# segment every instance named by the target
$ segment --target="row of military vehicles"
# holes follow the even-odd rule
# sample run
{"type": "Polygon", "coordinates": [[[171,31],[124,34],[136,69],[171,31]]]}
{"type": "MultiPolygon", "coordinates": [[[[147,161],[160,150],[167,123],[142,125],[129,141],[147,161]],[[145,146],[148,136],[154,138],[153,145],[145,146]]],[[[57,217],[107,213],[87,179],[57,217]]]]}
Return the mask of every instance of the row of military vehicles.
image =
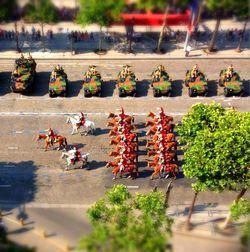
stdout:
{"type": "MultiPolygon", "coordinates": [[[[15,61],[15,67],[11,75],[10,86],[13,92],[27,93],[30,92],[34,83],[36,74],[36,61],[30,56],[27,58],[22,57],[15,61]]],[[[189,96],[191,97],[199,95],[207,96],[209,91],[208,88],[208,81],[204,73],[200,70],[196,64],[191,70],[187,70],[184,81],[185,86],[187,86],[189,91],[189,96]]],[[[221,70],[219,77],[219,85],[224,88],[224,96],[230,96],[235,95],[244,96],[244,91],[243,82],[240,77],[238,72],[234,71],[232,65],[227,69],[221,70]]],[[[154,97],[165,96],[171,96],[174,86],[168,74],[163,66],[159,65],[151,74],[151,85],[154,97]]],[[[116,82],[118,87],[119,97],[132,96],[136,96],[137,92],[137,84],[138,80],[135,75],[130,66],[126,65],[119,73],[116,82]]],[[[85,97],[97,96],[101,97],[103,80],[99,71],[97,71],[96,66],[90,66],[88,70],[84,75],[83,86],[85,97]]],[[[64,70],[60,65],[57,65],[51,74],[49,82],[49,97],[63,96],[67,96],[67,88],[68,80],[67,75],[64,70]]]]}

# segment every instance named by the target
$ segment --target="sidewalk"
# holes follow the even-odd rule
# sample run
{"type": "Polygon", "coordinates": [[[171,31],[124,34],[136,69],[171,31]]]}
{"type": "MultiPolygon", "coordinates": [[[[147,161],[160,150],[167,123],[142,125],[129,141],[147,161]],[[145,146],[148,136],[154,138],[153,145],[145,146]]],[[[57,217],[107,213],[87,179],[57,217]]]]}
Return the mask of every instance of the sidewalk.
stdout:
{"type": "MultiPolygon", "coordinates": [[[[45,42],[46,52],[42,52],[42,42],[37,40],[31,39],[30,35],[19,35],[20,47],[24,53],[31,52],[35,59],[68,59],[66,58],[78,59],[142,59],[146,58],[151,59],[185,58],[185,54],[183,49],[184,45],[186,26],[181,26],[169,27],[173,31],[179,30],[182,34],[182,39],[179,43],[174,39],[169,38],[163,41],[163,47],[167,52],[164,54],[156,54],[152,52],[156,47],[161,27],[134,26],[134,33],[141,33],[142,38],[138,41],[132,41],[132,47],[133,53],[128,53],[129,44],[126,37],[125,26],[111,26],[106,34],[111,34],[111,41],[103,40],[103,48],[107,50],[106,55],[98,55],[93,52],[98,48],[99,31],[99,27],[95,25],[84,27],[74,23],[67,22],[50,25],[45,25],[45,34],[50,28],[54,33],[54,39],[46,38],[45,42]],[[76,42],[72,44],[68,36],[71,31],[92,32],[95,40],[84,40],[76,42]]],[[[200,31],[206,31],[209,35],[206,37],[202,37],[197,41],[193,39],[189,43],[192,49],[189,55],[186,59],[193,58],[206,58],[210,59],[215,58],[250,58],[250,45],[249,41],[250,23],[247,27],[247,35],[242,44],[243,51],[240,53],[234,51],[238,44],[238,38],[228,41],[225,37],[225,30],[229,28],[232,29],[242,29],[243,24],[232,20],[222,20],[216,46],[221,49],[215,53],[208,54],[203,51],[207,46],[210,38],[210,34],[213,30],[215,25],[215,20],[203,22],[200,26],[200,31]]],[[[16,52],[16,44],[14,40],[10,41],[0,40],[0,58],[16,58],[20,56],[16,52]]],[[[14,30],[14,23],[0,24],[0,29],[14,30]]],[[[37,29],[41,29],[39,24],[25,24],[25,28],[30,34],[33,26],[37,29]]],[[[18,27],[20,33],[22,22],[19,22],[18,27]]]]}
{"type": "MultiPolygon", "coordinates": [[[[241,247],[239,239],[239,233],[236,226],[233,233],[232,232],[227,235],[223,235],[216,230],[215,220],[220,219],[226,216],[228,212],[228,206],[219,206],[208,208],[199,212],[199,208],[194,211],[191,221],[194,228],[190,231],[186,231],[181,228],[187,217],[186,209],[179,207],[177,215],[176,212],[176,206],[171,207],[168,209],[168,213],[174,220],[172,244],[173,244],[173,252],[207,252],[211,251],[216,252],[240,252],[241,247]]],[[[62,226],[62,224],[52,225],[47,221],[37,220],[32,209],[26,208],[26,214],[30,217],[25,222],[25,226],[21,226],[19,222],[17,222],[15,216],[16,210],[12,210],[12,214],[3,217],[10,233],[9,238],[17,242],[18,243],[37,247],[37,252],[44,252],[51,251],[55,252],[64,251],[68,251],[68,247],[74,248],[77,244],[78,238],[73,239],[65,236],[65,230],[61,229],[71,229],[74,235],[75,230],[82,230],[78,237],[85,233],[89,227],[62,226]],[[48,234],[47,238],[43,238],[43,232],[48,234]],[[43,226],[37,226],[42,224],[43,222],[43,226]]],[[[86,208],[77,210],[77,215],[81,216],[85,219],[84,215],[86,208]]]]}

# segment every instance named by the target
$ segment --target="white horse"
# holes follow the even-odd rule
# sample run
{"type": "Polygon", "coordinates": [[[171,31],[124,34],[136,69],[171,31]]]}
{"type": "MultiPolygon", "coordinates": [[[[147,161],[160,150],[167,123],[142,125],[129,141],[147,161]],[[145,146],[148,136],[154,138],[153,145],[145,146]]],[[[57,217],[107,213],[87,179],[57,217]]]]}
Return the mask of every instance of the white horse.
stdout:
{"type": "MultiPolygon", "coordinates": [[[[72,156],[72,152],[71,154],[69,150],[68,152],[62,152],[62,154],[60,158],[62,159],[66,157],[67,159],[67,167],[64,169],[66,170],[70,169],[69,168],[72,164],[72,160],[74,157],[72,156]]],[[[88,164],[88,159],[89,153],[85,153],[87,154],[81,154],[81,159],[80,157],[79,163],[81,160],[82,164],[81,168],[85,167],[83,166],[87,164],[88,164]]],[[[77,160],[76,162],[78,162],[77,160]]]]}
{"type": "MultiPolygon", "coordinates": [[[[74,133],[78,133],[78,129],[83,125],[80,124],[79,116],[75,116],[77,117],[67,117],[66,123],[71,123],[73,128],[72,127],[72,131],[71,134],[73,135],[74,133]]],[[[94,122],[87,119],[86,119],[84,124],[83,127],[87,128],[86,129],[85,135],[87,135],[90,131],[93,135],[94,134],[95,126],[94,122]]]]}

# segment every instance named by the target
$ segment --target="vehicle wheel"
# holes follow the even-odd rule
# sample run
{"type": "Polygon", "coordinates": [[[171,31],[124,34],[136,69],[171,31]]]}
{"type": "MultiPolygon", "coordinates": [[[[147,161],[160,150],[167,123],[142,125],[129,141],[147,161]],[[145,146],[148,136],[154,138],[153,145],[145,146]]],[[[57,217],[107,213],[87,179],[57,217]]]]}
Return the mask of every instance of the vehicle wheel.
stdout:
{"type": "Polygon", "coordinates": [[[167,94],[168,97],[171,97],[172,95],[172,94],[170,90],[167,94]]]}
{"type": "Polygon", "coordinates": [[[223,87],[224,85],[224,84],[222,80],[218,80],[220,81],[218,82],[220,87],[223,87]]]}
{"type": "Polygon", "coordinates": [[[193,97],[194,95],[193,91],[190,87],[188,91],[189,93],[189,97],[193,97]]]}
{"type": "Polygon", "coordinates": [[[53,96],[53,94],[50,90],[49,92],[49,97],[52,98],[53,96]]]}
{"type": "Polygon", "coordinates": [[[159,97],[160,95],[160,91],[157,89],[153,89],[153,96],[155,97],[159,97]]]}
{"type": "Polygon", "coordinates": [[[97,95],[99,97],[101,97],[101,91],[99,91],[97,95]]]}
{"type": "Polygon", "coordinates": [[[89,97],[90,95],[89,90],[85,89],[87,90],[84,90],[84,97],[89,97]]]}
{"type": "Polygon", "coordinates": [[[227,88],[224,88],[224,96],[227,97],[229,96],[229,92],[227,88]]]}
{"type": "Polygon", "coordinates": [[[136,97],[136,91],[133,91],[132,96],[135,97],[136,97]]]}
{"type": "Polygon", "coordinates": [[[207,97],[208,95],[208,91],[206,90],[204,94],[204,97],[207,97]]]}
{"type": "Polygon", "coordinates": [[[240,97],[243,97],[244,96],[244,92],[243,89],[240,93],[240,97]]]}
{"type": "Polygon", "coordinates": [[[119,91],[119,97],[124,97],[125,95],[125,90],[122,88],[120,88],[119,91]]]}

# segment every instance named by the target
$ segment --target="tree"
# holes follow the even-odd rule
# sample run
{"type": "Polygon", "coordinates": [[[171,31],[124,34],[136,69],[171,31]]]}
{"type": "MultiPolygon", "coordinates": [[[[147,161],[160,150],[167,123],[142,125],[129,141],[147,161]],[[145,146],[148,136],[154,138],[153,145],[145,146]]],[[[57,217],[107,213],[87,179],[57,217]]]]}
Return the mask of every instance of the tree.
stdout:
{"type": "Polygon", "coordinates": [[[25,20],[29,21],[30,22],[40,22],[41,26],[42,35],[42,39],[43,51],[45,51],[45,44],[44,27],[44,23],[56,22],[58,20],[58,16],[55,8],[51,1],[52,0],[30,0],[30,1],[25,7],[25,20]]]}
{"type": "Polygon", "coordinates": [[[3,0],[2,2],[1,0],[0,16],[0,22],[7,21],[11,20],[11,19],[13,15],[13,11],[16,7],[16,0],[3,0]]]}
{"type": "Polygon", "coordinates": [[[242,216],[246,215],[248,216],[248,220],[244,223],[241,229],[242,234],[241,239],[242,244],[248,248],[249,248],[250,244],[250,201],[242,198],[240,200],[236,201],[231,205],[230,210],[231,216],[230,216],[232,220],[236,221],[239,220],[242,216]]]}
{"type": "Polygon", "coordinates": [[[179,134],[182,142],[188,143],[184,149],[184,161],[183,170],[186,177],[196,179],[192,186],[195,193],[194,199],[191,205],[187,221],[187,227],[190,227],[190,221],[193,207],[198,193],[206,190],[210,190],[216,192],[221,192],[224,190],[240,191],[237,200],[241,198],[245,193],[250,183],[250,169],[249,171],[250,155],[249,141],[250,135],[250,113],[226,112],[220,104],[210,104],[212,105],[200,104],[194,105],[191,110],[183,119],[182,124],[177,126],[177,131],[179,134]]]}
{"type": "Polygon", "coordinates": [[[247,23],[249,20],[249,10],[248,1],[246,0],[240,0],[238,1],[234,1],[234,5],[235,15],[239,18],[237,19],[244,22],[243,27],[243,29],[241,33],[240,33],[238,46],[237,46],[236,50],[237,52],[241,52],[241,45],[243,41],[246,28],[247,24],[247,23]]]}
{"type": "Polygon", "coordinates": [[[78,250],[91,251],[107,251],[111,252],[122,251],[126,251],[130,252],[135,251],[141,252],[154,251],[166,251],[166,246],[169,245],[169,238],[171,234],[171,230],[172,220],[166,216],[166,208],[163,195],[162,193],[155,191],[148,194],[137,194],[133,196],[129,193],[124,185],[115,185],[112,190],[106,193],[106,199],[101,198],[89,209],[87,213],[92,225],[92,232],[87,236],[82,238],[78,246],[78,250]]]}
{"type": "Polygon", "coordinates": [[[124,8],[124,0],[116,0],[118,1],[109,0],[101,1],[91,0],[85,1],[87,0],[80,0],[80,10],[76,20],[78,23],[84,26],[90,24],[98,24],[100,28],[99,45],[99,52],[103,51],[102,46],[102,28],[111,26],[114,22],[119,20],[120,19],[120,15],[122,11],[124,8]]]}
{"type": "Polygon", "coordinates": [[[161,30],[158,41],[156,51],[156,53],[160,53],[163,51],[161,47],[164,36],[165,26],[166,28],[167,22],[167,16],[169,12],[170,2],[173,0],[167,0],[169,1],[163,0],[156,1],[152,0],[147,1],[141,0],[137,2],[139,8],[145,9],[148,11],[152,11],[153,9],[157,9],[163,11],[164,11],[165,8],[164,16],[164,20],[162,25],[161,30]]]}
{"type": "Polygon", "coordinates": [[[216,19],[216,23],[215,28],[213,32],[212,37],[209,44],[208,51],[211,52],[215,50],[215,48],[214,47],[219,28],[221,20],[225,12],[231,11],[234,10],[234,6],[235,6],[234,2],[236,2],[238,4],[236,1],[232,0],[220,0],[222,1],[214,0],[206,0],[208,10],[210,10],[215,15],[216,19]]]}

